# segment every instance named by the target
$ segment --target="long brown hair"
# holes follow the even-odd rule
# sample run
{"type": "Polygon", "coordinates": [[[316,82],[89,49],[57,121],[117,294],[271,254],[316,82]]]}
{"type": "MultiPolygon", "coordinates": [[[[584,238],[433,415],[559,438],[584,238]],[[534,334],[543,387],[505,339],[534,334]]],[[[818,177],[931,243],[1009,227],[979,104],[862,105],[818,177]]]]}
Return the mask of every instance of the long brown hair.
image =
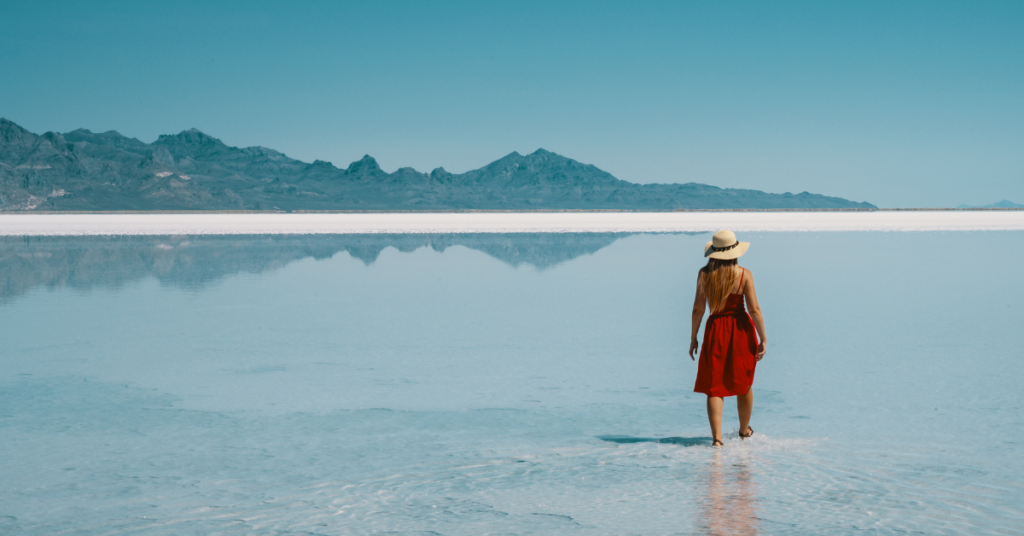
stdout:
{"type": "Polygon", "coordinates": [[[712,313],[719,311],[725,304],[732,288],[739,276],[738,272],[734,269],[738,264],[736,259],[725,260],[715,259],[709,259],[707,265],[700,270],[699,281],[702,287],[712,313]]]}

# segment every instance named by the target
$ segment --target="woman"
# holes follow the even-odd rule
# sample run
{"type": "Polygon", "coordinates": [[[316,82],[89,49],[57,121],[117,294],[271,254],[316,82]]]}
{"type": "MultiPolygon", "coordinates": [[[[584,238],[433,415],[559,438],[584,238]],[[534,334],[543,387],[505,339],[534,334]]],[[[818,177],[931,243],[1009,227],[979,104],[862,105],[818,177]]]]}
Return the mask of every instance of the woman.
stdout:
{"type": "Polygon", "coordinates": [[[705,328],[694,392],[707,394],[707,411],[715,448],[723,445],[721,431],[723,397],[737,396],[737,408],[740,422],[739,437],[744,439],[754,434],[749,425],[753,406],[752,384],[757,361],[762,359],[766,351],[766,338],[762,314],[758,304],[751,272],[737,265],[737,259],[747,251],[750,243],[738,241],[732,231],[724,230],[715,234],[712,240],[705,245],[706,266],[699,271],[692,317],[692,327],[689,353],[692,360],[698,349],[697,335],[706,306],[712,311],[705,328]],[[745,299],[749,315],[744,308],[745,299]]]}

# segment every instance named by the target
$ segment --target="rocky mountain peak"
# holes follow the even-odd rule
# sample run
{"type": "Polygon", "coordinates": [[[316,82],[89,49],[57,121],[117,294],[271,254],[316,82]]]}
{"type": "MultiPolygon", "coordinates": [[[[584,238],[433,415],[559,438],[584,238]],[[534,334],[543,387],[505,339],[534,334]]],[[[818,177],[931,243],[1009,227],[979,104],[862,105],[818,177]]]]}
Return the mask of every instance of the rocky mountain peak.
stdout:
{"type": "Polygon", "coordinates": [[[200,146],[226,146],[221,140],[205,134],[197,129],[192,128],[175,135],[161,135],[154,144],[175,145],[200,146]]]}
{"type": "Polygon", "coordinates": [[[87,129],[80,128],[62,135],[67,141],[73,143],[86,142],[101,145],[108,145],[134,152],[146,155],[149,151],[148,145],[135,138],[130,138],[121,134],[115,130],[111,130],[101,133],[95,133],[87,129]]]}
{"type": "Polygon", "coordinates": [[[6,144],[17,143],[24,140],[33,140],[37,137],[30,132],[11,121],[4,118],[0,118],[0,143],[6,144]]]}
{"type": "Polygon", "coordinates": [[[377,162],[374,158],[367,154],[361,159],[350,164],[346,171],[347,174],[360,174],[376,172],[382,172],[377,162]]]}
{"type": "Polygon", "coordinates": [[[40,136],[40,137],[48,141],[55,146],[63,147],[67,145],[67,141],[62,134],[57,132],[49,131],[40,136]]]}
{"type": "Polygon", "coordinates": [[[152,145],[156,147],[166,147],[175,158],[188,158],[199,159],[214,158],[232,150],[220,140],[193,128],[174,135],[161,135],[152,145]]]}
{"type": "Polygon", "coordinates": [[[532,163],[538,163],[542,162],[548,165],[563,165],[580,164],[576,161],[564,156],[546,150],[541,148],[523,158],[532,163]]]}
{"type": "Polygon", "coordinates": [[[430,179],[440,182],[449,182],[452,178],[452,174],[448,172],[442,167],[439,167],[430,172],[430,179]]]}
{"type": "MultiPolygon", "coordinates": [[[[65,137],[74,136],[93,136],[95,135],[91,130],[83,128],[79,128],[64,134],[65,137]]],[[[109,131],[112,132],[117,132],[115,131],[109,131]]]]}

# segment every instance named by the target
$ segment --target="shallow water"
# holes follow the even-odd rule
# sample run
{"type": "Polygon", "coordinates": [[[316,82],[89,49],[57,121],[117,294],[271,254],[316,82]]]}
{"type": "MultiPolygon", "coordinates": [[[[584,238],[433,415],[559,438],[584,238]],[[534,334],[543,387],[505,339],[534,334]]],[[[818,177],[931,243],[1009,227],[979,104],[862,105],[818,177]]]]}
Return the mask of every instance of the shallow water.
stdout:
{"type": "Polygon", "coordinates": [[[736,439],[735,408],[726,403],[727,447],[711,449],[702,396],[691,392],[697,366],[686,357],[690,305],[705,234],[456,235],[0,238],[0,326],[0,534],[171,534],[574,533],[597,534],[1018,534],[1024,525],[1021,402],[1016,385],[1024,370],[1017,341],[1024,287],[1015,274],[1024,232],[919,233],[746,233],[753,245],[742,263],[753,271],[769,333],[769,353],[756,372],[753,440],[736,439]]]}

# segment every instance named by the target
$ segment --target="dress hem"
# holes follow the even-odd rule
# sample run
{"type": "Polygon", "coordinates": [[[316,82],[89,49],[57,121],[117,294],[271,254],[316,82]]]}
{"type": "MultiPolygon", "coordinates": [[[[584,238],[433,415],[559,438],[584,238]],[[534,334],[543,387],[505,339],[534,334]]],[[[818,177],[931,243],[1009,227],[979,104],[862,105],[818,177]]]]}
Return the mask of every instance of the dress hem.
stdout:
{"type": "Polygon", "coordinates": [[[735,396],[742,396],[749,392],[752,388],[752,383],[747,389],[747,390],[742,393],[736,394],[728,394],[720,395],[712,394],[708,392],[695,389],[692,392],[704,394],[709,397],[716,397],[725,398],[735,396]]]}

